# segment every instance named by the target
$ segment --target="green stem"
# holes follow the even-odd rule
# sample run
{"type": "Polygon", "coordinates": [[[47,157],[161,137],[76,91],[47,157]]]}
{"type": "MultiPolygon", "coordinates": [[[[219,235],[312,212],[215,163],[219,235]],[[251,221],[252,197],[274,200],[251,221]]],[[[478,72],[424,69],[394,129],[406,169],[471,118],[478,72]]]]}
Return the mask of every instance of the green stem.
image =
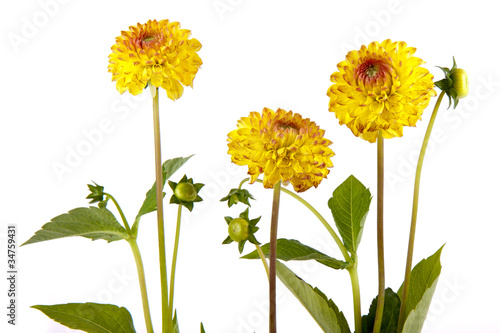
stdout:
{"type": "Polygon", "coordinates": [[[278,220],[280,197],[281,180],[274,185],[273,198],[271,221],[270,246],[269,265],[269,300],[270,304],[269,319],[269,333],[277,333],[276,310],[276,267],[277,245],[277,240],[278,220]]]}
{"type": "Polygon", "coordinates": [[[128,239],[128,242],[132,250],[134,257],[137,269],[140,287],[144,314],[146,327],[148,333],[153,333],[153,329],[148,300],[146,284],[144,269],[142,258],[135,238],[128,239]]]}
{"type": "Polygon", "coordinates": [[[426,132],[424,138],[420,153],[419,159],[417,164],[415,180],[412,212],[410,230],[409,241],[404,281],[403,286],[399,319],[397,332],[402,332],[405,318],[404,314],[406,310],[406,306],[409,290],[410,279],[414,246],[416,228],[418,205],[420,182],[422,168],[425,154],[432,130],[438,111],[440,105],[446,91],[442,91],[439,96],[435,106],[426,132]]]}
{"type": "MultiPolygon", "coordinates": [[[[282,187],[281,186],[281,191],[289,195],[297,200],[305,206],[315,215],[328,231],[338,246],[345,260],[348,262],[352,259],[351,258],[348,252],[340,239],[336,233],[330,225],[322,215],[311,205],[305,200],[293,192],[282,187]]],[[[257,182],[263,183],[261,179],[257,179],[257,182]]]]}
{"type": "Polygon", "coordinates": [[[169,292],[170,297],[168,310],[169,316],[169,327],[173,326],[172,322],[173,314],[174,290],[176,267],[178,251],[180,235],[181,219],[182,205],[179,204],[177,218],[177,222],[176,229],[174,246],[172,264],[171,270],[170,285],[170,294],[169,292]]]}
{"type": "Polygon", "coordinates": [[[238,189],[241,189],[242,185],[246,182],[249,181],[250,178],[246,178],[242,180],[239,185],[238,189]]]}
{"type": "Polygon", "coordinates": [[[385,280],[384,247],[383,220],[384,181],[384,141],[381,130],[380,132],[379,130],[377,142],[377,242],[379,287],[378,294],[378,298],[374,324],[373,333],[380,333],[385,297],[385,280]]]}
{"type": "Polygon", "coordinates": [[[120,206],[113,196],[111,194],[107,193],[102,193],[105,195],[110,199],[112,200],[112,201],[115,205],[122,219],[126,230],[128,234],[132,236],[131,230],[128,223],[126,218],[120,206]]]}
{"type": "Polygon", "coordinates": [[[168,286],[167,277],[166,254],[163,213],[163,184],[161,152],[160,133],[159,110],[159,97],[158,88],[151,88],[156,90],[153,99],[153,110],[154,132],[155,164],[156,186],[157,219],[158,234],[159,252],[161,287],[162,313],[162,332],[165,333],[170,330],[168,323],[168,286]]]}
{"type": "Polygon", "coordinates": [[[270,276],[268,263],[267,262],[264,254],[259,244],[253,244],[255,245],[259,255],[263,263],[265,269],[269,281],[270,276]]]}
{"type": "Polygon", "coordinates": [[[354,311],[355,325],[355,333],[361,333],[362,331],[361,303],[360,289],[359,285],[359,281],[357,267],[357,255],[353,253],[353,257],[354,264],[347,268],[350,276],[352,288],[353,300],[354,311]]]}

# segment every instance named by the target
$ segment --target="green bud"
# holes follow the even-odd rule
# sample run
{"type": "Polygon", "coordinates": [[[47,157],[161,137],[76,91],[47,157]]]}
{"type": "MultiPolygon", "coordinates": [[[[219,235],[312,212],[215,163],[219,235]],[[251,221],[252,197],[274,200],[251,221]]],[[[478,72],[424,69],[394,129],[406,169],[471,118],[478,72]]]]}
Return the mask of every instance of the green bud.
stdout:
{"type": "Polygon", "coordinates": [[[453,65],[451,69],[444,67],[438,67],[444,72],[445,78],[434,83],[440,89],[445,92],[449,99],[450,107],[452,99],[454,107],[455,109],[460,99],[466,97],[469,91],[468,82],[468,77],[466,71],[460,68],[457,68],[456,63],[453,57],[453,65]]]}
{"type": "Polygon", "coordinates": [[[228,207],[232,207],[231,206],[240,202],[246,204],[247,206],[251,206],[249,200],[249,199],[253,199],[254,201],[254,197],[250,194],[248,190],[237,188],[233,189],[231,189],[227,196],[221,199],[220,201],[228,201],[228,207]]]}
{"type": "Polygon", "coordinates": [[[225,217],[226,222],[228,225],[228,231],[229,235],[223,242],[223,244],[229,244],[233,242],[238,243],[238,249],[241,254],[247,241],[254,244],[260,244],[255,237],[254,233],[260,229],[255,225],[259,222],[260,218],[253,219],[249,219],[249,209],[247,208],[244,212],[240,214],[238,218],[225,217]]]}
{"type": "Polygon", "coordinates": [[[457,94],[457,98],[460,99],[465,97],[468,95],[469,89],[468,75],[464,69],[458,68],[450,75],[450,77],[453,82],[452,88],[456,90],[457,94]]]}
{"type": "Polygon", "coordinates": [[[175,196],[180,200],[188,202],[193,202],[197,195],[197,192],[193,184],[192,184],[188,182],[182,182],[177,185],[174,191],[175,196]]]}
{"type": "Polygon", "coordinates": [[[199,202],[203,200],[198,194],[199,190],[205,185],[200,183],[193,183],[193,179],[191,178],[188,179],[185,174],[178,183],[172,181],[168,181],[169,186],[170,186],[174,193],[170,199],[170,204],[179,204],[185,206],[191,212],[194,206],[194,202],[199,202]]]}
{"type": "Polygon", "coordinates": [[[91,199],[90,203],[94,203],[98,202],[98,203],[104,200],[104,187],[99,185],[94,182],[93,181],[94,185],[89,184],[87,185],[91,193],[85,198],[87,199],[91,199]]]}
{"type": "Polygon", "coordinates": [[[249,222],[242,218],[236,218],[231,221],[228,227],[228,229],[229,235],[233,241],[238,242],[244,241],[248,239],[249,233],[249,222]]]}

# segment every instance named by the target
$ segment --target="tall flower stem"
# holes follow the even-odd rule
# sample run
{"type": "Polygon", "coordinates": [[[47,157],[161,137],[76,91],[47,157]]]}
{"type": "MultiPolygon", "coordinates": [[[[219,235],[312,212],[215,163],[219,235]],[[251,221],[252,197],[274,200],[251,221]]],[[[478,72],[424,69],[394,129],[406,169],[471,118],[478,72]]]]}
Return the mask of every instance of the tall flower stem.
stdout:
{"type": "Polygon", "coordinates": [[[377,242],[378,264],[378,271],[379,285],[378,298],[374,324],[373,333],[380,333],[385,297],[385,274],[384,251],[383,215],[384,185],[384,141],[381,130],[380,132],[379,130],[377,142],[377,242]]]}
{"type": "Polygon", "coordinates": [[[150,312],[146,284],[144,269],[142,258],[135,238],[130,238],[128,241],[132,250],[134,257],[137,269],[140,287],[143,307],[143,311],[145,319],[146,327],[148,333],[153,333],[153,327],[150,312]]]}
{"type": "Polygon", "coordinates": [[[169,295],[170,297],[168,310],[168,322],[169,328],[172,327],[173,310],[174,296],[174,290],[175,278],[177,258],[179,243],[180,234],[181,220],[182,205],[178,205],[177,223],[176,228],[173,255],[171,271],[170,284],[170,291],[169,295]]]}
{"type": "Polygon", "coordinates": [[[408,248],[404,282],[403,286],[398,327],[397,332],[401,332],[404,324],[404,314],[406,310],[406,305],[408,297],[412,262],[416,229],[416,228],[419,194],[421,173],[426,150],[438,111],[440,105],[446,91],[442,91],[439,96],[434,108],[428,127],[425,134],[418,161],[416,171],[414,187],[414,191],[412,212],[408,248]]]}
{"type": "Polygon", "coordinates": [[[269,333],[277,333],[276,310],[276,271],[277,241],[278,219],[280,198],[281,180],[274,185],[273,198],[271,221],[270,243],[269,270],[269,300],[270,304],[269,319],[269,333]]]}
{"type": "Polygon", "coordinates": [[[160,268],[161,286],[162,316],[162,332],[165,333],[169,330],[168,321],[168,285],[167,278],[166,253],[164,227],[163,212],[163,184],[160,135],[159,108],[159,99],[158,88],[154,88],[150,85],[153,96],[153,111],[154,133],[155,161],[156,187],[157,219],[158,233],[159,255],[160,268]]]}
{"type": "Polygon", "coordinates": [[[264,254],[260,246],[261,245],[255,244],[257,251],[263,263],[268,279],[269,281],[269,267],[264,254]]]}

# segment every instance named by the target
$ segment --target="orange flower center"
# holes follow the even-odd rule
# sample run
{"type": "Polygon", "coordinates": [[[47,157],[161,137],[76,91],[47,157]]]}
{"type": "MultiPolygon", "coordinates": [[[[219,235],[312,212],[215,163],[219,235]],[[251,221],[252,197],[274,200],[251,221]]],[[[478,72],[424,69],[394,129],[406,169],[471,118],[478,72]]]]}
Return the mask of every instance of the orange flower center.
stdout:
{"type": "Polygon", "coordinates": [[[380,79],[384,80],[389,73],[390,67],[388,64],[381,60],[375,59],[368,59],[356,68],[354,74],[357,81],[365,84],[363,85],[372,85],[380,79]]]}
{"type": "Polygon", "coordinates": [[[290,146],[294,142],[296,138],[299,133],[299,127],[295,123],[288,121],[279,121],[274,125],[274,130],[277,134],[276,133],[276,137],[280,139],[281,145],[282,147],[286,147],[290,146]]]}
{"type": "Polygon", "coordinates": [[[143,36],[140,39],[140,45],[144,48],[148,47],[156,41],[156,35],[152,34],[147,34],[143,36]]]}

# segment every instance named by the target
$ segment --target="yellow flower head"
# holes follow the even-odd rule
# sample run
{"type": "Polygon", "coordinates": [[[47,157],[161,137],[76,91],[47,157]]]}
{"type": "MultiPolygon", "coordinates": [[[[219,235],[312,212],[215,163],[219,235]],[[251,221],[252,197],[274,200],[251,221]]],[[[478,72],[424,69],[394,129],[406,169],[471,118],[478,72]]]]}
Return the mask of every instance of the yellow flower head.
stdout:
{"type": "Polygon", "coordinates": [[[368,46],[363,45],[359,51],[351,51],[347,54],[346,59],[337,65],[338,71],[331,75],[332,85],[326,94],[330,97],[329,111],[334,112],[340,123],[348,126],[355,135],[371,142],[375,142],[377,138],[377,133],[380,129],[384,138],[402,137],[403,133],[403,126],[415,126],[423,111],[428,105],[431,97],[437,95],[434,90],[433,77],[428,70],[419,66],[424,63],[420,58],[414,57],[416,49],[408,46],[405,42],[392,42],[388,39],[382,42],[372,42],[368,46]]]}
{"type": "Polygon", "coordinates": [[[112,80],[117,81],[116,86],[120,93],[127,91],[134,95],[140,94],[150,81],[153,86],[165,88],[168,98],[175,100],[181,97],[184,89],[182,85],[191,87],[195,76],[202,62],[196,52],[201,49],[201,44],[196,38],[189,39],[191,32],[185,29],[181,29],[179,23],[167,20],[153,21],[149,20],[146,24],[138,24],[130,27],[128,31],[122,31],[121,36],[116,37],[116,43],[111,48],[112,52],[109,56],[109,62],[108,71],[112,73],[112,80]]]}
{"type": "Polygon", "coordinates": [[[335,153],[328,147],[332,142],[324,137],[324,132],[313,122],[308,119],[303,119],[301,114],[290,112],[278,108],[276,112],[268,108],[264,108],[261,115],[257,112],[251,112],[249,116],[241,118],[238,122],[237,129],[228,134],[228,152],[231,156],[232,162],[238,165],[248,165],[248,173],[251,177],[251,183],[255,182],[260,174],[264,174],[263,183],[265,188],[273,188],[278,181],[291,182],[296,192],[303,192],[313,186],[317,187],[322,180],[329,174],[328,168],[334,167],[331,160],[335,153]]]}

